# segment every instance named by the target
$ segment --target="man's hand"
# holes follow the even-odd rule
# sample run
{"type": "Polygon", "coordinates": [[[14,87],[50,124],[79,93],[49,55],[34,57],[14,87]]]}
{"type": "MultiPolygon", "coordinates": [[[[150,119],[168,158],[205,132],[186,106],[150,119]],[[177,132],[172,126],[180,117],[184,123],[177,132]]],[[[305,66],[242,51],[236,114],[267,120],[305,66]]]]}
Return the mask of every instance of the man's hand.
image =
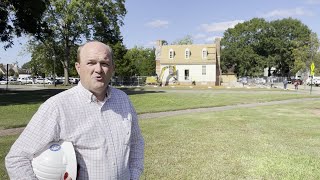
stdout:
{"type": "Polygon", "coordinates": [[[71,176],[70,178],[68,172],[65,172],[64,176],[64,180],[72,180],[71,176]]]}

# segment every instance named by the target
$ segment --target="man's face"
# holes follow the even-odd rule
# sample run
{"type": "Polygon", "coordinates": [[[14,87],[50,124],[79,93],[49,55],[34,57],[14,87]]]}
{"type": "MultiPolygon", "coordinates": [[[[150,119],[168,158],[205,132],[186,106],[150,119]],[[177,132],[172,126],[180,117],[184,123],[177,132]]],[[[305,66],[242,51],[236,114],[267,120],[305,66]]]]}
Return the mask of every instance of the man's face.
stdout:
{"type": "Polygon", "coordinates": [[[98,42],[91,42],[84,45],[81,50],[80,55],[80,63],[77,62],[75,65],[78,73],[80,77],[81,84],[87,89],[93,93],[98,93],[96,94],[104,93],[114,71],[114,65],[112,59],[111,54],[109,50],[105,44],[98,42]]]}

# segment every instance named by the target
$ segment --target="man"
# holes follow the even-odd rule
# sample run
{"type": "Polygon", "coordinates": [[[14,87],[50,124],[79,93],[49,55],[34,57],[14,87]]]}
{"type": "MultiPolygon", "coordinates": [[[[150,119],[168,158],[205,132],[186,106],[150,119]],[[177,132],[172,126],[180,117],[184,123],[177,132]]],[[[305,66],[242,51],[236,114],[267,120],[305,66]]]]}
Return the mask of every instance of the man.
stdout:
{"type": "Polygon", "coordinates": [[[112,51],[110,47],[100,42],[94,41],[85,44],[78,49],[76,68],[81,80],[77,86],[52,97],[42,104],[20,136],[13,145],[10,151],[6,157],[6,168],[11,179],[31,179],[36,178],[31,166],[31,161],[34,154],[38,152],[50,142],[62,140],[72,142],[76,152],[78,167],[78,179],[138,179],[143,170],[144,150],[144,142],[139,127],[136,113],[129,99],[125,93],[108,85],[115,69],[114,63],[112,59],[112,51]]]}

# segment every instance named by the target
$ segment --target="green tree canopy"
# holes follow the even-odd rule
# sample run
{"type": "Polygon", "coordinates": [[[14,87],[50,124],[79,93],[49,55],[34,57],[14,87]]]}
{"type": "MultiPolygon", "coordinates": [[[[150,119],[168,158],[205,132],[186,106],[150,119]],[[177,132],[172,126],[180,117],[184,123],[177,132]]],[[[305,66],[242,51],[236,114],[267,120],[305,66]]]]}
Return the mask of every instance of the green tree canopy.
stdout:
{"type": "Polygon", "coordinates": [[[261,18],[255,18],[253,19],[236,25],[236,26],[225,31],[224,36],[221,42],[222,48],[222,55],[221,59],[222,69],[225,73],[229,69],[233,69],[238,76],[258,76],[263,74],[263,68],[268,68],[275,67],[277,70],[275,74],[286,76],[292,74],[295,65],[294,50],[306,44],[310,44],[310,31],[307,26],[303,24],[298,20],[290,18],[268,22],[261,18]]]}
{"type": "MultiPolygon", "coordinates": [[[[70,65],[75,59],[76,50],[79,44],[81,44],[84,39],[96,39],[111,45],[123,40],[122,39],[119,29],[123,24],[123,19],[126,13],[126,10],[124,4],[124,0],[116,0],[112,1],[104,0],[94,0],[90,1],[84,0],[71,0],[67,1],[63,0],[52,0],[44,14],[42,20],[46,22],[51,33],[46,33],[46,31],[39,31],[34,37],[32,44],[32,46],[41,46],[41,49],[45,49],[44,55],[41,55],[44,61],[53,64],[51,57],[56,56],[58,62],[60,62],[63,69],[65,79],[69,79],[69,74],[76,71],[72,68],[70,69],[70,65]]],[[[46,67],[46,62],[42,66],[46,67]]],[[[35,50],[37,47],[31,49],[35,50]]],[[[69,83],[66,80],[65,83],[69,83]]]]}
{"type": "Polygon", "coordinates": [[[172,45],[186,45],[193,44],[193,39],[191,35],[186,35],[186,36],[173,42],[172,45]]]}
{"type": "Polygon", "coordinates": [[[0,41],[5,43],[4,47],[5,49],[11,47],[13,44],[13,38],[15,35],[19,37],[24,33],[28,33],[35,34],[40,30],[45,31],[47,26],[46,21],[41,21],[43,13],[46,9],[46,0],[1,0],[0,5],[0,41]]]}
{"type": "Polygon", "coordinates": [[[311,33],[310,38],[310,44],[305,43],[301,42],[294,42],[297,43],[296,48],[295,47],[292,51],[293,57],[295,59],[294,66],[292,69],[293,74],[298,72],[308,74],[306,73],[310,72],[310,66],[312,62],[313,62],[319,66],[320,65],[319,60],[319,51],[318,53],[319,45],[319,41],[317,36],[316,33],[311,33]]]}
{"type": "Polygon", "coordinates": [[[142,76],[150,76],[155,75],[155,49],[146,48],[140,47],[135,47],[133,48],[128,50],[124,57],[124,61],[126,62],[127,66],[122,69],[121,72],[127,76],[135,76],[133,75],[142,76]]]}

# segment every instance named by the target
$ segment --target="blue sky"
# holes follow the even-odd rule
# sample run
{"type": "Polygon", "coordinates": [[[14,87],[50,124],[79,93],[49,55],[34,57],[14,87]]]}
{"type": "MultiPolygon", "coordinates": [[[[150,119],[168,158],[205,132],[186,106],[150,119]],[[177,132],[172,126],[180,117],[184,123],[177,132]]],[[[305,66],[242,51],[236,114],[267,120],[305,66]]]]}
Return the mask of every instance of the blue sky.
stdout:
{"type": "MultiPolygon", "coordinates": [[[[306,25],[320,37],[320,0],[247,0],[243,1],[225,0],[220,1],[214,0],[199,0],[195,1],[175,0],[127,0],[126,7],[128,12],[124,20],[124,25],[121,29],[125,44],[127,48],[131,48],[135,46],[153,47],[158,39],[166,40],[169,44],[174,41],[182,38],[187,35],[191,35],[194,39],[194,43],[199,44],[211,43],[215,37],[222,37],[224,32],[227,28],[234,27],[237,23],[249,20],[256,17],[264,18],[268,21],[290,17],[297,19],[306,25]]],[[[18,60],[19,66],[30,60],[30,54],[26,52],[24,46],[26,42],[26,38],[20,38],[15,41],[15,46],[5,51],[0,47],[0,63],[12,63],[18,60]]]]}

